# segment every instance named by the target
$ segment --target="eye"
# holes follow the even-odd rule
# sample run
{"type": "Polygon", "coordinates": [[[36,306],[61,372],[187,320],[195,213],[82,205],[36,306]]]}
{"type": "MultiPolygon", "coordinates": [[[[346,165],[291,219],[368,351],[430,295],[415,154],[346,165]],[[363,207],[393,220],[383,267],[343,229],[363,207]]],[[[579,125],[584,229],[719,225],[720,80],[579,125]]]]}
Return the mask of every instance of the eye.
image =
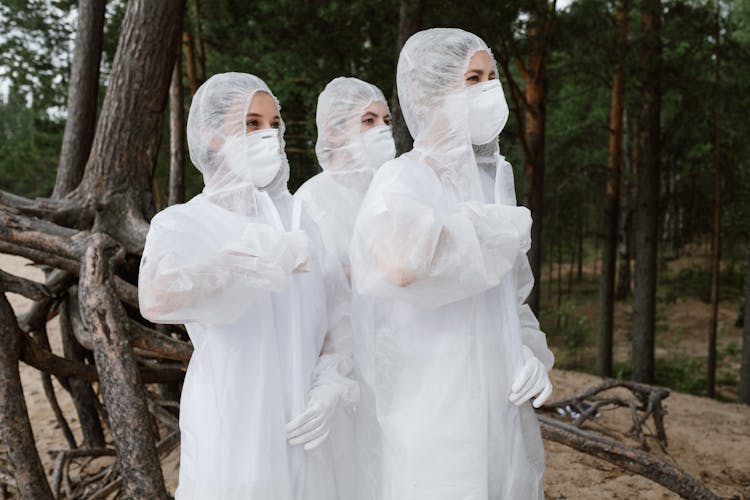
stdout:
{"type": "Polygon", "coordinates": [[[489,76],[489,80],[494,80],[498,77],[494,74],[496,73],[491,73],[489,76]]]}
{"type": "Polygon", "coordinates": [[[471,76],[466,79],[467,82],[478,82],[479,80],[479,76],[475,74],[471,76]]]}
{"type": "Polygon", "coordinates": [[[370,117],[363,119],[362,122],[363,123],[369,125],[374,124],[374,119],[370,117]]]}
{"type": "Polygon", "coordinates": [[[280,128],[280,121],[274,121],[273,123],[272,121],[271,127],[276,129],[280,128]]]}
{"type": "Polygon", "coordinates": [[[384,123],[389,126],[391,125],[391,118],[389,117],[387,117],[384,119],[384,123]]]}
{"type": "Polygon", "coordinates": [[[246,127],[250,128],[253,127],[258,127],[259,125],[259,124],[258,120],[249,120],[247,121],[246,122],[246,127]]]}

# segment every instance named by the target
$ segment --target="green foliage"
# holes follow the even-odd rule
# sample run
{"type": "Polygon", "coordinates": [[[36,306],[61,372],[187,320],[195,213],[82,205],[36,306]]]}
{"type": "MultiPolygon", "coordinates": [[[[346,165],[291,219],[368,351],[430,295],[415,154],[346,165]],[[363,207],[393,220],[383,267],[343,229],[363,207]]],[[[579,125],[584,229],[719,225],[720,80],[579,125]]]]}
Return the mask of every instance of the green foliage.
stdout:
{"type": "Polygon", "coordinates": [[[43,110],[53,106],[64,106],[65,100],[69,61],[72,50],[73,28],[67,20],[73,6],[77,3],[73,0],[5,0],[0,7],[0,79],[11,82],[18,92],[26,95],[30,105],[37,110],[43,110]]]}
{"type": "Polygon", "coordinates": [[[28,107],[24,96],[11,87],[7,101],[0,101],[0,175],[0,189],[31,196],[47,196],[51,191],[54,183],[63,125],[38,114],[32,109],[28,107]]]}
{"type": "Polygon", "coordinates": [[[317,171],[314,150],[316,134],[314,117],[318,95],[329,81],[338,76],[355,76],[379,86],[387,97],[392,93],[394,81],[396,26],[398,4],[394,1],[374,3],[360,2],[335,2],[263,1],[250,3],[236,0],[223,0],[212,3],[210,12],[204,12],[202,23],[208,76],[225,71],[241,71],[256,74],[265,80],[280,100],[287,129],[288,154],[292,165],[291,187],[292,191],[317,171]]]}
{"type": "Polygon", "coordinates": [[[562,326],[563,338],[565,348],[572,352],[578,351],[590,342],[592,335],[591,325],[588,317],[584,315],[577,316],[574,308],[568,304],[564,304],[558,312],[562,326]]]}
{"type": "MultiPolygon", "coordinates": [[[[708,303],[710,299],[711,274],[707,262],[695,266],[683,268],[676,272],[662,272],[659,277],[659,288],[665,291],[664,297],[671,296],[696,297],[708,303]]],[[[745,275],[742,268],[728,267],[721,269],[719,278],[720,286],[720,301],[731,301],[736,300],[743,296],[745,275]]]]}

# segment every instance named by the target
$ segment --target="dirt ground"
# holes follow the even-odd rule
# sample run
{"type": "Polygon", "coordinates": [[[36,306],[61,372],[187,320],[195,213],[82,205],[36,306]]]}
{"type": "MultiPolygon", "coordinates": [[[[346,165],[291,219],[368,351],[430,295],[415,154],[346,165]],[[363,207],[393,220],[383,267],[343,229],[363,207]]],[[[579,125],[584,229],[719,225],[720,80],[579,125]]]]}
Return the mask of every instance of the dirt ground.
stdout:
{"type": "MultiPolygon", "coordinates": [[[[671,461],[708,484],[717,494],[727,498],[750,499],[750,408],[674,392],[664,401],[668,414],[665,420],[671,461]]],[[[656,499],[679,498],[667,490],[644,478],[623,472],[614,466],[554,443],[545,443],[547,451],[547,472],[545,478],[545,496],[549,499],[656,499]]],[[[25,396],[38,448],[46,470],[51,470],[54,458],[49,451],[66,449],[66,443],[42,389],[39,373],[32,368],[22,364],[21,373],[25,396]]],[[[591,375],[554,369],[551,376],[556,389],[551,399],[559,399],[571,395],[597,383],[598,379],[591,375]]],[[[42,275],[40,270],[27,265],[24,259],[0,254],[0,268],[14,274],[41,281],[42,275]]],[[[72,402],[65,391],[55,382],[56,391],[62,408],[78,441],[81,437],[72,402]]],[[[170,493],[176,486],[180,450],[174,450],[163,462],[163,470],[170,493]]],[[[599,423],[619,429],[627,430],[627,415],[603,414],[599,423]]],[[[53,350],[60,353],[59,325],[54,319],[48,326],[53,350]]],[[[21,297],[9,294],[11,302],[16,309],[28,307],[28,301],[21,297]]],[[[691,308],[689,304],[685,306],[686,323],[691,308]]]]}
{"type": "MultiPolygon", "coordinates": [[[[667,460],[703,481],[718,495],[725,498],[750,499],[750,407],[672,392],[663,403],[668,414],[665,418],[665,426],[669,443],[667,460]]],[[[549,499],[670,499],[679,497],[648,479],[625,472],[607,462],[583,454],[559,444],[544,442],[547,453],[547,471],[545,477],[545,496],[549,499]]],[[[554,369],[551,377],[556,389],[551,399],[561,399],[598,383],[600,378],[586,374],[554,369]]],[[[628,427],[627,414],[619,411],[612,414],[603,413],[598,422],[607,427],[627,431],[628,427]]]]}

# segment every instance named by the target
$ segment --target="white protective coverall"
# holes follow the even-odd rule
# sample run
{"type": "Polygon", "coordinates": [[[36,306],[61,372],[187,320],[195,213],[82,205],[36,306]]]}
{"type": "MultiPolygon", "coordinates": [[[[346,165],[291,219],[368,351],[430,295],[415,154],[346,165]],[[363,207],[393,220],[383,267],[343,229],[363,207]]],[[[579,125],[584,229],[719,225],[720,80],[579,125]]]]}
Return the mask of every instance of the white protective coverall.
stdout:
{"type": "MultiPolygon", "coordinates": [[[[399,99],[406,123],[414,139],[414,150],[382,166],[374,177],[356,221],[351,248],[355,364],[360,380],[361,398],[357,413],[357,487],[359,500],[519,500],[543,498],[544,451],[536,418],[529,401],[518,407],[508,400],[512,385],[530,351],[549,371],[554,360],[534,315],[524,306],[532,282],[525,253],[530,245],[530,213],[496,193],[508,177],[486,169],[481,175],[471,140],[468,93],[463,79],[470,59],[477,51],[491,51],[477,36],[458,29],[432,29],[415,34],[404,44],[396,70],[399,99]]],[[[498,164],[497,148],[485,147],[486,154],[498,164]]]]}
{"type": "Polygon", "coordinates": [[[265,83],[254,75],[228,73],[212,76],[194,95],[188,119],[188,143],[192,162],[204,174],[204,191],[185,204],[168,207],[153,218],[144,249],[139,278],[139,306],[144,317],[156,323],[184,323],[194,346],[182,391],[180,419],[181,439],[180,473],[177,500],[234,499],[329,500],[336,497],[329,447],[324,445],[309,452],[287,443],[285,424],[304,410],[313,391],[320,388],[336,391],[344,401],[357,386],[338,372],[338,363],[326,356],[319,357],[327,329],[323,247],[315,225],[286,189],[290,170],[284,153],[283,128],[259,130],[267,142],[246,143],[245,116],[253,98],[259,91],[272,95],[265,83]],[[253,185],[259,171],[271,181],[265,186],[253,185]],[[257,143],[265,143],[264,154],[255,154],[257,143]]]}
{"type": "MultiPolygon", "coordinates": [[[[373,85],[355,78],[341,76],[331,81],[319,96],[316,114],[317,136],[316,153],[322,172],[311,178],[298,189],[293,197],[304,201],[306,210],[319,227],[329,260],[326,268],[330,271],[326,279],[327,291],[333,302],[329,318],[329,332],[325,350],[331,348],[338,353],[352,353],[351,298],[349,248],[356,215],[381,157],[385,161],[395,156],[395,146],[388,126],[378,127],[362,134],[361,116],[372,103],[381,102],[387,107],[387,102],[381,91],[373,85]],[[372,151],[373,138],[378,151],[372,151]]],[[[336,472],[340,499],[354,499],[353,408],[343,408],[335,417],[331,430],[332,447],[336,453],[336,472]]]]}

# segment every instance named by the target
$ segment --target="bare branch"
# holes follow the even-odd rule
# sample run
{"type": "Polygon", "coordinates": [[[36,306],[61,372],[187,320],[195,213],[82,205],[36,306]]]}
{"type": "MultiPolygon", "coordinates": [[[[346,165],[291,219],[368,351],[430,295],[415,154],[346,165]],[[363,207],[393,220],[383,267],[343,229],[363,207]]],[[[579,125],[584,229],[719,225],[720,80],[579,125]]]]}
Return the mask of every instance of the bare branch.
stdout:
{"type": "Polygon", "coordinates": [[[705,485],[682,470],[652,455],[627,446],[612,439],[597,435],[543,415],[538,415],[543,439],[563,444],[582,452],[605,460],[633,473],[646,477],[676,493],[684,498],[714,500],[719,498],[708,489],[705,485]]]}

